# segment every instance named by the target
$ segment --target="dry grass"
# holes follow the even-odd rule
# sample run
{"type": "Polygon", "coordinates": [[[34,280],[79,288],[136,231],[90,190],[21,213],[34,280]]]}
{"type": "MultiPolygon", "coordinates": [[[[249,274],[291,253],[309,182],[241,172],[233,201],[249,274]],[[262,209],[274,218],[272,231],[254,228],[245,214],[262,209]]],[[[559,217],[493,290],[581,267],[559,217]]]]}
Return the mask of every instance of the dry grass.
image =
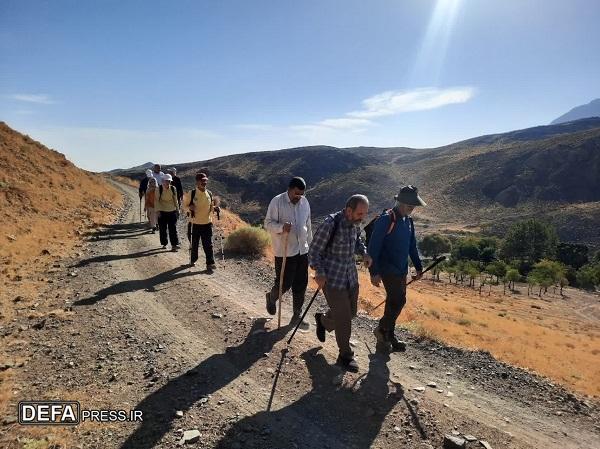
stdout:
{"type": "MultiPolygon", "coordinates": [[[[497,358],[514,365],[534,370],[575,391],[596,396],[600,396],[600,328],[598,316],[600,309],[597,298],[569,288],[567,301],[557,296],[544,301],[522,295],[504,296],[501,289],[492,291],[491,296],[479,296],[476,290],[443,282],[433,285],[428,282],[420,282],[408,288],[408,302],[399,319],[399,324],[415,331],[416,335],[436,339],[457,347],[487,350],[497,358]],[[531,308],[539,305],[541,309],[531,308]],[[585,312],[579,312],[585,307],[585,312]]],[[[361,271],[359,275],[361,284],[361,307],[375,316],[382,316],[383,305],[373,312],[373,306],[384,300],[384,289],[372,287],[367,272],[361,271]]]]}
{"type": "MultiPolygon", "coordinates": [[[[103,177],[77,168],[62,155],[14,131],[0,121],[0,167],[11,167],[0,171],[0,209],[3,215],[3,231],[0,237],[0,325],[4,326],[17,316],[19,309],[26,310],[36,302],[43,303],[44,299],[38,293],[49,284],[45,274],[52,264],[75,250],[88,230],[98,225],[113,222],[122,201],[120,193],[110,186],[103,177]]],[[[62,447],[68,447],[69,433],[64,429],[37,427],[21,428],[18,432],[22,438],[29,438],[18,443],[10,436],[17,433],[18,425],[6,432],[0,446],[11,447],[46,448],[58,443],[62,447]]],[[[13,368],[0,373],[0,416],[7,416],[15,411],[8,406],[16,399],[13,392],[18,383],[13,368]]],[[[20,362],[13,356],[8,358],[4,350],[13,345],[26,345],[27,341],[19,341],[12,337],[4,337],[0,350],[0,362],[20,362]]],[[[43,316],[40,312],[29,311],[27,316],[36,320],[43,316]]],[[[65,314],[61,309],[49,312],[60,319],[65,314]]]]}

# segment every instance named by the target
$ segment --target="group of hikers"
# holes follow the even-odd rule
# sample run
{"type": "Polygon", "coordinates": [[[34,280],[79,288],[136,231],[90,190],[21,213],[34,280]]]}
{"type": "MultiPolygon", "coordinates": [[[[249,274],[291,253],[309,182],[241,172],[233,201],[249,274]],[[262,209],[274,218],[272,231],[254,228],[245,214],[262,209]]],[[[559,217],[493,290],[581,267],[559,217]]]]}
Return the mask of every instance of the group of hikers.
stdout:
{"type": "MultiPolygon", "coordinates": [[[[355,194],[348,199],[343,209],[327,216],[313,234],[311,222],[311,207],[305,195],[306,183],[302,177],[292,177],[286,191],[270,200],[263,226],[270,233],[275,261],[275,274],[273,287],[266,294],[266,310],[271,315],[277,314],[277,304],[283,294],[291,289],[293,309],[292,322],[305,329],[311,326],[301,319],[309,277],[309,267],[315,271],[315,282],[325,297],[329,308],[326,313],[314,313],[318,341],[325,342],[327,333],[334,331],[339,353],[336,364],[354,373],[359,370],[350,344],[352,319],[356,316],[359,291],[356,255],[361,256],[363,264],[369,269],[371,282],[376,288],[383,284],[386,294],[384,314],[374,331],[378,351],[404,351],[407,345],[395,336],[395,324],[406,302],[406,278],[409,270],[408,259],[412,261],[417,273],[411,277],[415,280],[422,278],[423,268],[417,248],[414,224],[411,215],[415,207],[426,205],[413,185],[403,186],[395,197],[394,207],[385,210],[365,227],[366,241],[362,238],[360,225],[367,216],[370,202],[365,195],[355,194]]],[[[173,167],[163,174],[160,165],[155,165],[139,186],[140,202],[145,195],[145,208],[153,233],[158,226],[161,244],[165,249],[169,240],[174,251],[180,247],[176,226],[180,209],[188,215],[188,237],[191,241],[191,266],[197,261],[200,239],[204,250],[208,270],[216,269],[212,241],[212,215],[219,212],[218,205],[207,187],[208,177],[203,171],[195,174],[196,188],[185,193],[173,167]]]]}
{"type": "Polygon", "coordinates": [[[212,222],[213,213],[219,217],[220,211],[217,200],[207,188],[208,182],[208,176],[204,173],[200,172],[195,175],[196,186],[193,190],[184,193],[182,184],[175,168],[168,169],[166,174],[162,172],[160,164],[155,164],[152,170],[147,170],[145,178],[140,182],[139,190],[140,206],[143,202],[152,233],[159,231],[160,243],[165,249],[170,242],[173,251],[177,251],[180,247],[177,225],[181,212],[185,213],[188,218],[187,236],[191,244],[190,265],[195,266],[198,256],[199,245],[201,240],[205,254],[207,271],[216,269],[212,240],[213,235],[212,222]]]}
{"type": "Polygon", "coordinates": [[[269,204],[264,224],[265,229],[271,234],[273,251],[275,256],[275,276],[273,288],[266,293],[266,307],[269,314],[274,315],[277,311],[277,302],[283,292],[291,289],[293,300],[293,320],[305,329],[309,327],[308,323],[300,322],[308,281],[308,267],[314,269],[317,286],[324,294],[329,308],[326,313],[315,313],[316,334],[319,341],[324,342],[328,332],[334,331],[339,353],[337,364],[350,371],[359,371],[350,343],[352,319],[356,316],[359,291],[359,286],[355,255],[362,256],[363,263],[370,271],[371,283],[378,287],[382,282],[386,292],[385,312],[374,332],[377,342],[377,349],[385,351],[404,351],[407,345],[395,337],[395,324],[406,302],[406,277],[408,273],[409,256],[416,270],[415,280],[421,279],[423,268],[417,249],[414,225],[411,214],[415,207],[427,205],[418,194],[417,188],[410,185],[402,187],[395,197],[394,207],[382,213],[366,227],[368,244],[363,240],[360,225],[367,216],[370,202],[365,195],[355,194],[348,199],[343,209],[327,216],[312,236],[310,204],[305,196],[306,184],[303,178],[293,177],[289,183],[287,191],[275,196],[269,204]]]}

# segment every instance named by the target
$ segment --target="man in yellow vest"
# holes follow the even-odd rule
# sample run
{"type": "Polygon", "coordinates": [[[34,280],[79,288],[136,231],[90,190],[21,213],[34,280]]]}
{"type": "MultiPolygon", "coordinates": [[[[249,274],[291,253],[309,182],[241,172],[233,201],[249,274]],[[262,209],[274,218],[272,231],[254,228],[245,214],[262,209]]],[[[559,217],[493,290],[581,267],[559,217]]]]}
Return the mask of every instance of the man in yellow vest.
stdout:
{"type": "Polygon", "coordinates": [[[206,258],[207,270],[214,270],[216,267],[213,250],[212,239],[213,232],[212,227],[212,214],[218,211],[218,207],[215,204],[211,192],[207,189],[208,177],[205,173],[200,172],[195,175],[196,185],[195,189],[185,193],[183,200],[183,206],[189,217],[188,233],[188,237],[191,237],[191,265],[194,266],[198,258],[198,253],[199,243],[201,239],[206,258]]]}

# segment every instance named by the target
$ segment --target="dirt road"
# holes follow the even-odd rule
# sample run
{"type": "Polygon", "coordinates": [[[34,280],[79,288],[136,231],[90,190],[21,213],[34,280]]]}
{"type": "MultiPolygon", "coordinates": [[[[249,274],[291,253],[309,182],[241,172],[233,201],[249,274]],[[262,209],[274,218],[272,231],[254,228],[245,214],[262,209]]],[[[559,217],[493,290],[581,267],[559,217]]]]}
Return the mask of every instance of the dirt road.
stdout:
{"type": "MultiPolygon", "coordinates": [[[[56,267],[46,299],[37,309],[46,314],[43,320],[22,315],[7,332],[18,333],[20,343],[9,348],[15,360],[24,360],[23,367],[11,366],[15,373],[14,405],[20,400],[61,398],[81,401],[82,408],[142,409],[143,423],[86,423],[70,428],[35,427],[34,437],[52,436],[65,447],[132,448],[170,448],[182,444],[192,447],[247,448],[441,448],[445,434],[474,437],[465,447],[483,447],[477,440],[485,440],[492,448],[600,448],[599,404],[583,400],[529,373],[497,362],[486,353],[462,351],[403,335],[410,345],[405,353],[382,355],[374,352],[373,321],[362,315],[355,321],[353,343],[361,369],[358,374],[342,373],[334,364],[337,352],[332,334],[321,347],[313,332],[298,333],[286,354],[286,336],[290,334],[290,298],[284,305],[284,325],[279,331],[265,311],[263,294],[271,280],[270,268],[261,262],[231,259],[218,262],[218,268],[212,275],[204,271],[202,256],[198,268],[188,268],[187,240],[178,253],[161,249],[156,236],[137,222],[138,207],[136,190],[121,185],[128,206],[119,222],[90,237],[81,256],[56,267]],[[194,443],[181,442],[185,431],[198,430],[200,435],[194,443]]],[[[0,429],[6,447],[22,447],[15,437],[33,434],[9,418],[0,429]]]]}

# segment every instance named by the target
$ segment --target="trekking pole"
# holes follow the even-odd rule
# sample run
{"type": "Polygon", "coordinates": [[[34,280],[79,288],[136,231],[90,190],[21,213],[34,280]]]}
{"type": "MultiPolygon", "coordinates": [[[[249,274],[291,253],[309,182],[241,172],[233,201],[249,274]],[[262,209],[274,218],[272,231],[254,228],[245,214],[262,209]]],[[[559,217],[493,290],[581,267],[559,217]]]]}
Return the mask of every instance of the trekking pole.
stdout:
{"type": "Polygon", "coordinates": [[[287,342],[287,345],[291,345],[290,344],[294,336],[300,325],[303,321],[314,301],[320,291],[319,287],[315,292],[307,306],[303,314],[290,337],[287,342]]]}
{"type": "Polygon", "coordinates": [[[282,299],[285,270],[287,255],[287,244],[288,240],[289,232],[284,232],[285,237],[284,238],[284,254],[281,268],[280,272],[279,293],[279,297],[278,320],[278,324],[277,328],[280,329],[281,317],[282,299]]]}
{"type": "Polygon", "coordinates": [[[142,211],[142,197],[140,197],[139,206],[139,222],[142,223],[142,217],[141,219],[142,211]]]}
{"type": "MultiPolygon", "coordinates": [[[[432,269],[437,265],[446,259],[446,256],[439,256],[438,258],[434,259],[434,261],[424,270],[423,270],[422,274],[424,274],[432,269]]],[[[371,310],[372,313],[374,311],[386,302],[386,300],[384,300],[371,310]]],[[[412,279],[405,285],[410,285],[413,281],[414,283],[414,279],[412,279]]]]}
{"type": "Polygon", "coordinates": [[[189,242],[190,262],[190,267],[193,263],[192,258],[193,235],[193,231],[194,229],[193,227],[194,225],[192,220],[190,216],[190,220],[188,224],[189,232],[189,242]]]}
{"type": "MultiPolygon", "coordinates": [[[[223,243],[224,235],[222,225],[221,227],[219,223],[218,225],[218,229],[220,238],[220,243],[222,260],[224,263],[224,248],[223,243]]],[[[220,222],[220,208],[216,210],[216,211],[218,222],[220,222]]]]}

